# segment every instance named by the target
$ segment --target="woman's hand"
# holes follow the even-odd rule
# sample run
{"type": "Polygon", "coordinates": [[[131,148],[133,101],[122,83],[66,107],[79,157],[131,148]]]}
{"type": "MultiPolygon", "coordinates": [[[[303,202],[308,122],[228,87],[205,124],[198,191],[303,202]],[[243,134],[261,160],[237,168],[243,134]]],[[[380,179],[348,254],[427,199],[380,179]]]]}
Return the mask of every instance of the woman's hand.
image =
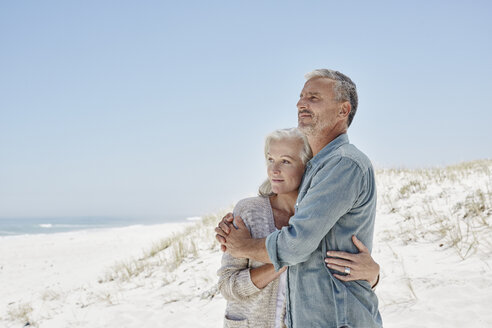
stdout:
{"type": "Polygon", "coordinates": [[[334,274],[336,278],[343,281],[364,280],[368,281],[374,289],[379,280],[379,273],[380,267],[374,260],[369,252],[368,248],[355,236],[352,236],[352,240],[354,244],[358,249],[359,253],[355,254],[339,251],[328,251],[326,255],[330,257],[325,258],[325,262],[329,268],[340,272],[346,273],[346,275],[334,274]]]}
{"type": "Polygon", "coordinates": [[[224,253],[227,249],[225,244],[227,235],[230,233],[231,227],[233,224],[234,217],[232,213],[227,213],[219,223],[215,229],[216,235],[215,237],[217,241],[221,244],[221,249],[224,253]]]}
{"type": "Polygon", "coordinates": [[[249,244],[252,240],[251,233],[240,216],[235,216],[233,224],[235,225],[230,227],[230,230],[226,237],[227,238],[225,242],[226,250],[231,256],[238,258],[248,258],[251,256],[248,256],[249,252],[252,248],[253,245],[249,244]]]}
{"type": "Polygon", "coordinates": [[[233,257],[240,258],[249,257],[245,255],[254,246],[250,244],[252,238],[249,230],[240,216],[233,217],[232,213],[228,213],[215,229],[216,235],[216,239],[221,245],[221,250],[226,251],[233,257]]]}

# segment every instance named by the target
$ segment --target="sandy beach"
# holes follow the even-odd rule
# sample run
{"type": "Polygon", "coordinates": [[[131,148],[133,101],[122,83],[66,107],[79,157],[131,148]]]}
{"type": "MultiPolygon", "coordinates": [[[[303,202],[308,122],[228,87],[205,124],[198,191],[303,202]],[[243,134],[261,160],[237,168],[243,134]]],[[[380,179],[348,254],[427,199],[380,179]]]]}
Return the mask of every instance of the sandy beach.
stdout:
{"type": "Polygon", "coordinates": [[[120,228],[91,230],[53,234],[25,235],[0,237],[0,265],[2,301],[17,298],[30,298],[33,294],[51,290],[63,290],[75,288],[96,281],[103,272],[105,268],[118,261],[140,256],[144,249],[150,247],[151,243],[182,229],[185,225],[177,223],[148,226],[133,226],[120,228]]]}
{"type": "MultiPolygon", "coordinates": [[[[197,318],[182,311],[193,304],[187,301],[185,306],[171,306],[169,310],[164,308],[166,302],[176,302],[180,304],[180,294],[186,297],[187,291],[177,289],[173,297],[175,301],[165,301],[170,295],[158,289],[165,281],[160,279],[147,279],[151,287],[139,293],[137,280],[100,283],[107,272],[113,272],[113,265],[140,258],[158,242],[184,230],[194,223],[171,223],[162,225],[140,226],[49,234],[0,237],[0,327],[22,327],[26,322],[44,327],[139,327],[144,324],[157,327],[168,326],[162,323],[175,321],[178,326],[197,318]],[[121,299],[126,289],[135,290],[129,293],[133,299],[121,299]],[[33,313],[29,318],[21,312],[31,312],[31,308],[33,313]]],[[[186,265],[182,264],[181,270],[186,270],[186,265]]],[[[214,262],[214,270],[220,263],[214,262]]],[[[220,311],[216,311],[216,317],[220,316],[220,311]]],[[[221,257],[215,256],[215,261],[221,257]]]]}
{"type": "MultiPolygon", "coordinates": [[[[221,327],[225,301],[215,287],[217,280],[216,272],[220,265],[221,253],[214,239],[213,229],[220,213],[197,222],[128,227],[43,235],[0,237],[0,327],[21,327],[27,324],[37,327],[221,327]]],[[[438,170],[387,170],[378,172],[378,210],[373,255],[381,266],[381,281],[376,290],[385,327],[492,327],[492,314],[489,309],[492,302],[492,251],[491,230],[492,218],[491,177],[492,161],[475,163],[438,170]]]]}

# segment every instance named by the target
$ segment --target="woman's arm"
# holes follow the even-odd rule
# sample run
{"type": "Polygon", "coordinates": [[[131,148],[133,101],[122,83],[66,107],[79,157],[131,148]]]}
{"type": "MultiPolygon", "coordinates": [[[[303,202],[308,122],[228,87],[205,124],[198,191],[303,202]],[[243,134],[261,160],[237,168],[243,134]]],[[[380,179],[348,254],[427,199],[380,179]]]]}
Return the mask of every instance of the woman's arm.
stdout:
{"type": "Polygon", "coordinates": [[[339,251],[327,251],[327,258],[325,258],[325,262],[329,268],[340,272],[347,273],[346,275],[334,274],[336,278],[343,281],[364,280],[368,281],[373,289],[378,284],[379,280],[379,274],[380,268],[379,264],[375,262],[366,246],[362,242],[358,240],[356,236],[352,236],[352,240],[354,244],[358,249],[359,253],[355,254],[339,251]]]}
{"type": "Polygon", "coordinates": [[[249,268],[249,260],[235,258],[224,252],[222,259],[222,265],[217,273],[219,277],[218,286],[219,290],[226,300],[232,300],[239,301],[257,293],[271,282],[280,276],[288,267],[285,267],[276,272],[272,264],[265,264],[259,267],[253,268],[249,268]]]}
{"type": "Polygon", "coordinates": [[[273,264],[265,264],[256,268],[250,269],[250,273],[252,282],[257,288],[261,289],[265,287],[272,281],[278,278],[288,267],[282,267],[277,273],[274,269],[273,264]]]}
{"type": "Polygon", "coordinates": [[[222,264],[217,273],[219,277],[218,286],[219,290],[226,300],[231,300],[240,301],[260,291],[260,290],[252,281],[250,273],[250,269],[248,266],[249,260],[236,258],[225,252],[222,257],[222,264]]]}
{"type": "MultiPolygon", "coordinates": [[[[277,278],[280,274],[275,271],[272,265],[265,265],[255,268],[250,268],[250,259],[246,258],[239,258],[233,257],[229,252],[223,253],[221,267],[217,273],[219,277],[218,287],[222,295],[228,300],[234,300],[239,301],[257,293],[270,282],[277,278]]],[[[244,214],[248,220],[248,211],[244,210],[256,204],[251,204],[247,201],[240,201],[234,210],[235,215],[244,214]]],[[[241,222],[243,227],[249,236],[250,233],[249,228],[242,220],[241,222]]],[[[230,220],[228,223],[232,223],[230,220]]]]}

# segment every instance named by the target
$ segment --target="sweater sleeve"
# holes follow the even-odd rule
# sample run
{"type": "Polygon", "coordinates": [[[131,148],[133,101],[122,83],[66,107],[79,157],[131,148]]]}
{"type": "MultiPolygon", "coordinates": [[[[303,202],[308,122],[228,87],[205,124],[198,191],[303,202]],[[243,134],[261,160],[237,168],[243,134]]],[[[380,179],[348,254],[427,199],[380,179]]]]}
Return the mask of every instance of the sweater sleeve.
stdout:
{"type": "Polygon", "coordinates": [[[239,259],[233,257],[227,253],[224,253],[222,259],[221,267],[218,271],[219,280],[218,285],[219,290],[226,300],[232,300],[239,301],[244,299],[259,292],[261,290],[253,284],[250,274],[250,269],[248,266],[249,259],[239,259]]]}
{"type": "MultiPolygon", "coordinates": [[[[251,279],[250,270],[249,259],[243,258],[236,258],[227,253],[224,253],[221,262],[221,267],[216,274],[219,276],[218,288],[226,300],[231,300],[240,301],[262,290],[255,286],[251,279]]],[[[240,215],[249,229],[250,229],[249,220],[250,214],[248,210],[250,203],[241,200],[234,209],[234,216],[240,215]]]]}

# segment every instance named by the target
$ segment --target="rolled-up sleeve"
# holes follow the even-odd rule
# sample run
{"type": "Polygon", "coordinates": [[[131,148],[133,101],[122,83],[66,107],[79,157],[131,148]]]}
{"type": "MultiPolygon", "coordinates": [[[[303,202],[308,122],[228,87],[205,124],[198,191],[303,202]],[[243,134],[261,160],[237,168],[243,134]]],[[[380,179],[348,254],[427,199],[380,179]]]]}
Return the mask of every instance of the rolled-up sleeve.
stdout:
{"type": "Polygon", "coordinates": [[[310,185],[305,194],[300,195],[295,215],[290,220],[288,226],[272,233],[266,239],[266,247],[270,259],[277,271],[284,266],[290,266],[306,261],[319,245],[321,240],[325,237],[338,220],[354,206],[365,182],[364,177],[365,173],[352,159],[343,157],[331,158],[329,163],[318,169],[311,180],[310,185]]]}

